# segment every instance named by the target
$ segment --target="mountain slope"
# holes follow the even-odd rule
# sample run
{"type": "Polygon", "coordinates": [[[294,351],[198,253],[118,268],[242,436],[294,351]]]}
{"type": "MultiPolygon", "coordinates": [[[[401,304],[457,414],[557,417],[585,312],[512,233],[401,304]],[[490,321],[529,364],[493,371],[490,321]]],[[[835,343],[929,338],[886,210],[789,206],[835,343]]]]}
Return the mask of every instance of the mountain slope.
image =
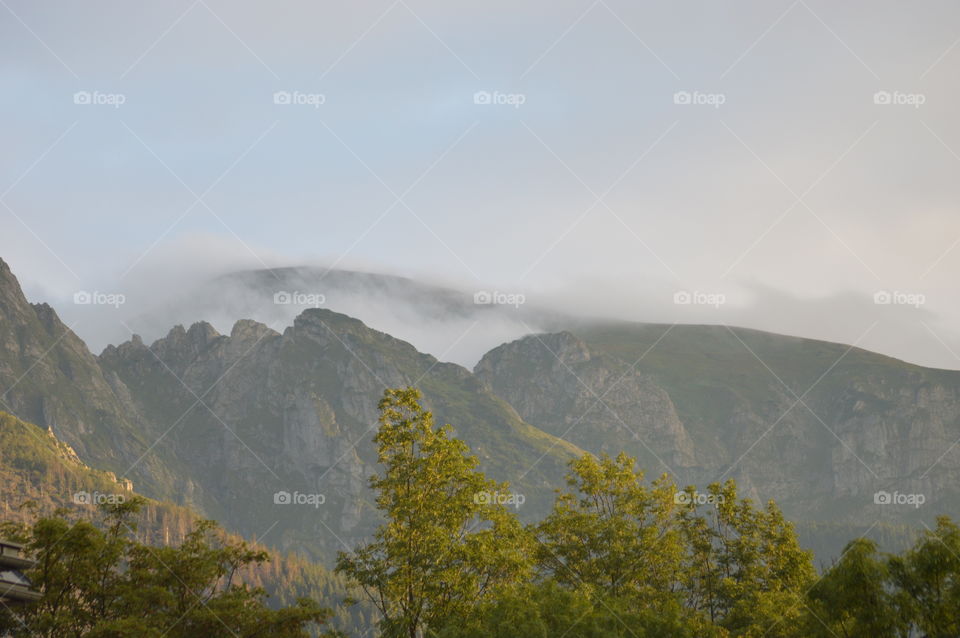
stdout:
{"type": "MultiPolygon", "coordinates": [[[[57,439],[52,433],[0,411],[0,521],[29,524],[38,516],[50,516],[63,511],[69,519],[95,519],[95,502],[108,499],[128,499],[136,495],[129,484],[116,478],[115,474],[91,468],[80,460],[70,446],[57,439]]],[[[355,635],[375,624],[375,611],[368,603],[349,608],[341,604],[345,598],[359,595],[345,579],[297,555],[270,552],[270,562],[245,569],[239,577],[252,586],[261,586],[267,591],[274,605],[292,605],[299,597],[308,596],[337,611],[332,624],[355,635]]],[[[138,540],[156,545],[178,545],[199,520],[196,513],[168,502],[148,500],[141,511],[137,528],[138,540]]],[[[263,547],[254,541],[253,547],[263,547]]]]}
{"type": "Polygon", "coordinates": [[[176,459],[187,467],[188,483],[167,489],[242,533],[257,534],[276,520],[275,534],[285,547],[307,548],[323,558],[370,533],[377,520],[365,485],[376,469],[372,439],[377,418],[376,405],[385,387],[418,386],[439,422],[450,422],[478,456],[483,469],[499,480],[507,480],[528,498],[523,514],[543,513],[564,471],[565,461],[582,451],[524,423],[510,406],[483,388],[468,370],[417,352],[411,345],[366,327],[362,322],[328,310],[313,309],[303,312],[282,334],[254,321],[239,321],[229,336],[219,335],[211,326],[199,322],[188,330],[178,327],[148,348],[139,339],[105,350],[99,361],[119,394],[130,396],[139,420],[150,425],[149,438],[159,442],[143,451],[147,458],[176,459]],[[324,503],[316,508],[274,504],[273,495],[279,492],[323,495],[324,503]]]}
{"type": "MultiPolygon", "coordinates": [[[[148,442],[144,437],[143,424],[137,422],[128,406],[115,394],[96,359],[71,329],[62,323],[54,310],[48,304],[30,304],[25,298],[17,280],[6,263],[0,258],[0,396],[0,409],[13,413],[24,419],[53,429],[57,436],[75,449],[85,461],[120,474],[128,468],[130,458],[148,442]]],[[[148,491],[169,480],[175,469],[148,460],[129,477],[148,491]]]]}
{"type": "Polygon", "coordinates": [[[521,514],[532,518],[545,512],[570,458],[582,451],[523,422],[510,406],[483,387],[470,371],[417,351],[411,344],[371,329],[358,320],[324,309],[306,309],[282,333],[251,320],[237,321],[229,335],[220,335],[209,323],[196,323],[188,330],[178,326],[148,347],[137,336],[94,357],[48,306],[30,306],[5,263],[0,270],[0,381],[9,389],[3,398],[12,412],[51,428],[87,462],[133,480],[143,493],[193,508],[243,535],[258,536],[270,529],[274,543],[330,562],[337,551],[369,534],[378,521],[366,483],[376,469],[372,439],[377,418],[376,405],[386,387],[418,385],[439,422],[450,422],[479,457],[482,468],[497,480],[509,480],[527,499],[521,514]],[[318,508],[274,502],[275,494],[316,495],[318,508]]]}
{"type": "Polygon", "coordinates": [[[776,498],[790,516],[807,520],[838,521],[868,525],[876,521],[913,521],[960,507],[960,446],[952,447],[960,437],[960,373],[927,369],[847,346],[735,328],[607,323],[572,325],[570,333],[527,337],[490,351],[475,369],[481,379],[515,406],[527,421],[552,433],[562,432],[586,414],[566,436],[591,451],[603,451],[610,437],[643,459],[654,452],[667,463],[682,482],[700,484],[732,476],[755,499],[776,498]],[[559,341],[585,361],[562,365],[538,365],[539,374],[524,362],[556,359],[548,346],[559,341]],[[874,504],[874,494],[880,491],[925,495],[924,507],[874,504]],[[644,403],[662,413],[660,430],[647,423],[644,403]],[[642,435],[642,441],[631,441],[624,428],[611,434],[610,424],[620,422],[642,435]],[[601,405],[587,412],[591,400],[609,391],[601,405]],[[571,404],[571,387],[580,397],[571,404]]]}
{"type": "MultiPolygon", "coordinates": [[[[623,449],[638,457],[650,475],[670,471],[683,484],[701,485],[731,476],[754,499],[777,498],[789,516],[816,527],[821,537],[857,536],[875,523],[914,523],[960,506],[960,373],[927,369],[847,346],[735,328],[550,320],[562,327],[555,333],[528,336],[490,350],[472,372],[418,351],[412,345],[346,315],[319,308],[302,309],[290,325],[281,319],[271,326],[249,320],[237,321],[226,336],[204,322],[173,329],[149,346],[137,336],[94,357],[48,306],[28,304],[7,265],[0,266],[0,396],[10,411],[49,427],[87,463],[133,480],[141,492],[189,506],[246,535],[259,536],[270,528],[272,543],[325,560],[370,533],[377,522],[366,481],[376,469],[372,442],[377,403],[385,386],[417,385],[440,422],[451,422],[493,478],[509,481],[528,498],[519,515],[529,520],[541,516],[562,480],[566,460],[583,451],[616,453],[623,449]],[[924,506],[874,504],[876,492],[924,495],[924,506]],[[277,494],[323,495],[317,507],[273,503],[277,494]]],[[[376,277],[362,285],[385,286],[385,295],[423,294],[418,304],[437,312],[477,311],[439,291],[432,302],[430,288],[376,277]]],[[[238,274],[243,281],[269,293],[269,272],[238,274]]],[[[315,281],[316,272],[282,272],[286,283],[315,281]]],[[[354,272],[343,280],[348,288],[363,279],[354,272]]]]}

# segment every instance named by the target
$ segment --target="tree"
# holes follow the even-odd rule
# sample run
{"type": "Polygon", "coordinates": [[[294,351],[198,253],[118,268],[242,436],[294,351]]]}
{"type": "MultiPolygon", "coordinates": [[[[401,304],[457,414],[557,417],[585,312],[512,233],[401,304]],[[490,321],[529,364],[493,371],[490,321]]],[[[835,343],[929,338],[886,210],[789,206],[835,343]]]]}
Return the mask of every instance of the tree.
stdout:
{"type": "Polygon", "coordinates": [[[537,553],[539,564],[560,583],[569,587],[589,585],[608,597],[629,596],[645,607],[655,607],[677,598],[682,556],[681,540],[674,518],[674,486],[664,475],[647,488],[643,473],[636,469],[634,459],[621,452],[615,460],[605,455],[598,459],[588,454],[572,462],[567,481],[572,491],[559,494],[552,512],[536,529],[540,543],[537,553]]]}
{"type": "Polygon", "coordinates": [[[689,607],[703,611],[711,621],[738,636],[764,635],[770,638],[790,635],[803,610],[804,594],[815,578],[811,552],[801,549],[793,527],[772,500],[765,509],[756,509],[749,499],[738,499],[735,481],[729,480],[724,485],[711,484],[705,497],[699,499],[694,488],[688,487],[679,516],[687,553],[685,561],[686,603],[689,607]]]}
{"type": "Polygon", "coordinates": [[[479,611],[466,622],[451,623],[439,633],[439,638],[555,638],[657,638],[667,636],[672,638],[717,637],[721,635],[708,628],[700,629],[679,607],[669,610],[640,609],[633,599],[600,597],[584,588],[571,589],[549,579],[542,582],[520,586],[500,593],[493,601],[482,604],[479,611]]]}
{"type": "Polygon", "coordinates": [[[40,636],[44,638],[124,638],[145,637],[187,638],[200,635],[213,638],[256,638],[265,637],[307,638],[309,625],[323,623],[330,613],[310,600],[301,600],[294,606],[274,611],[266,606],[264,592],[234,580],[238,570],[267,560],[266,553],[250,549],[244,542],[228,542],[212,521],[201,521],[179,547],[152,547],[136,542],[134,517],[144,502],[139,497],[122,504],[103,506],[100,525],[85,520],[69,521],[62,512],[38,520],[28,527],[5,526],[4,533],[25,542],[27,551],[37,558],[37,567],[27,573],[43,598],[20,609],[15,617],[8,609],[0,622],[0,630],[15,638],[40,636]]]}
{"type": "Polygon", "coordinates": [[[887,564],[878,553],[876,543],[868,539],[860,538],[849,543],[840,558],[813,587],[809,594],[809,616],[807,620],[807,635],[855,637],[866,636],[910,637],[909,623],[897,614],[896,599],[888,586],[889,574],[887,564]]]}
{"type": "Polygon", "coordinates": [[[898,589],[895,595],[901,619],[908,619],[918,631],[931,638],[941,638],[960,635],[960,529],[946,516],[938,517],[936,530],[927,530],[912,548],[900,556],[892,556],[887,560],[891,584],[898,589]]]}
{"type": "Polygon", "coordinates": [[[350,553],[340,553],[336,569],[358,581],[382,615],[383,636],[415,638],[453,618],[465,618],[499,587],[520,580],[530,567],[523,528],[500,502],[509,487],[487,479],[477,468],[478,463],[463,442],[451,437],[450,425],[435,428],[432,414],[421,407],[421,393],[413,388],[387,390],[379,404],[380,428],[374,439],[383,471],[370,479],[377,505],[387,519],[374,534],[374,540],[350,553]]]}

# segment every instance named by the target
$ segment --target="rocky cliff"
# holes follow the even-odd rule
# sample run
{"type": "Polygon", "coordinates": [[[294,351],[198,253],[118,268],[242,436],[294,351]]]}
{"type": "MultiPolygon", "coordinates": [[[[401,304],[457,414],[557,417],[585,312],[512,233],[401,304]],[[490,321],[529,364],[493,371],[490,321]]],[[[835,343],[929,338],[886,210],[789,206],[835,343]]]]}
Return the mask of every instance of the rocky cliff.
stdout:
{"type": "Polygon", "coordinates": [[[755,499],[776,498],[791,516],[805,520],[843,522],[866,526],[878,521],[918,520],[960,508],[960,406],[960,373],[922,368],[846,346],[724,327],[625,324],[581,324],[569,332],[529,336],[492,350],[474,370],[487,386],[511,403],[525,420],[595,453],[626,449],[658,473],[667,470],[682,483],[704,484],[732,476],[755,499]],[[923,494],[923,506],[874,503],[876,493],[923,494]]]}
{"type": "Polygon", "coordinates": [[[468,443],[489,475],[509,482],[528,497],[523,514],[543,513],[563,473],[565,461],[580,450],[524,423],[510,406],[482,387],[470,371],[420,353],[409,344],[368,328],[362,322],[328,310],[310,309],[282,332],[253,321],[238,321],[229,336],[220,335],[207,324],[198,323],[185,330],[180,326],[148,347],[138,339],[104,350],[98,361],[120,395],[128,397],[139,421],[151,424],[148,438],[158,443],[142,451],[146,456],[173,460],[186,468],[182,480],[171,488],[171,498],[177,496],[246,534],[263,534],[268,527],[282,546],[307,548],[324,557],[369,533],[377,520],[365,485],[376,469],[372,439],[377,421],[376,404],[385,387],[418,386],[439,422],[455,423],[456,434],[468,443]],[[316,507],[275,502],[275,494],[323,495],[316,507]]]}

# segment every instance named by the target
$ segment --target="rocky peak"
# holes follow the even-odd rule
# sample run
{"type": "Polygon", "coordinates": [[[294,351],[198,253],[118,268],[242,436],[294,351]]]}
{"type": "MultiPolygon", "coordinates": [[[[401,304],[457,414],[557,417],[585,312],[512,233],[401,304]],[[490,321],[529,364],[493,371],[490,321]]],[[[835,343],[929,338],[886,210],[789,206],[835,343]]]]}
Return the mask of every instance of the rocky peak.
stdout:
{"type": "Polygon", "coordinates": [[[255,342],[269,336],[279,336],[279,333],[265,324],[252,320],[244,319],[236,322],[231,331],[230,337],[231,341],[246,342],[255,342]]]}
{"type": "Polygon", "coordinates": [[[294,323],[294,330],[298,332],[302,331],[319,334],[327,334],[328,328],[340,331],[349,331],[369,330],[362,321],[324,308],[308,308],[296,317],[294,323]]]}
{"type": "Polygon", "coordinates": [[[19,283],[6,262],[0,259],[0,315],[9,319],[30,312],[30,307],[23,293],[19,283]]]}
{"type": "Polygon", "coordinates": [[[187,338],[191,343],[201,345],[206,345],[215,339],[221,336],[212,325],[205,321],[193,323],[187,332],[187,338]]]}
{"type": "Polygon", "coordinates": [[[556,333],[530,335],[500,346],[486,353],[476,366],[474,372],[482,377],[492,375],[495,370],[506,365],[512,368],[520,368],[541,371],[556,368],[568,368],[591,360],[590,350],[584,342],[569,332],[565,331],[556,333]]]}
{"type": "Polygon", "coordinates": [[[208,322],[196,322],[186,331],[182,325],[175,325],[165,337],[155,342],[150,349],[166,364],[179,367],[191,363],[207,349],[214,340],[221,336],[208,322]]]}

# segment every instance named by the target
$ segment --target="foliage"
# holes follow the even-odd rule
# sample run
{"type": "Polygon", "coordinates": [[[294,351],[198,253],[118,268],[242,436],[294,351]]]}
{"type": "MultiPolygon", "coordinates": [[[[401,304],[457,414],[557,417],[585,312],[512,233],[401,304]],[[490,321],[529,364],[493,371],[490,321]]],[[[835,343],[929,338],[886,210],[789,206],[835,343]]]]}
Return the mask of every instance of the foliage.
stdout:
{"type": "Polygon", "coordinates": [[[529,568],[522,527],[503,505],[491,501],[490,495],[506,492],[507,486],[492,482],[477,470],[477,458],[468,455],[465,443],[450,437],[450,426],[434,428],[432,414],[422,409],[418,390],[388,390],[379,405],[381,427],[375,438],[383,473],[370,479],[378,506],[388,519],[377,531],[374,541],[350,554],[340,554],[336,570],[357,579],[384,617],[381,624],[386,636],[419,636],[425,628],[439,626],[444,618],[467,615],[471,606],[483,600],[501,583],[516,580],[529,568]]]}
{"type": "Polygon", "coordinates": [[[104,506],[98,526],[88,520],[69,521],[61,514],[38,519],[31,525],[5,524],[2,534],[24,542],[27,551],[37,559],[37,565],[27,575],[43,594],[42,599],[18,609],[15,613],[6,608],[0,621],[0,629],[13,637],[74,638],[192,637],[249,638],[272,636],[307,638],[309,626],[325,622],[330,612],[306,598],[292,606],[276,610],[266,607],[264,590],[248,586],[236,577],[243,568],[266,561],[267,554],[242,542],[228,542],[213,522],[201,521],[178,547],[154,547],[135,541],[135,518],[144,502],[137,497],[124,503],[104,506]]]}

